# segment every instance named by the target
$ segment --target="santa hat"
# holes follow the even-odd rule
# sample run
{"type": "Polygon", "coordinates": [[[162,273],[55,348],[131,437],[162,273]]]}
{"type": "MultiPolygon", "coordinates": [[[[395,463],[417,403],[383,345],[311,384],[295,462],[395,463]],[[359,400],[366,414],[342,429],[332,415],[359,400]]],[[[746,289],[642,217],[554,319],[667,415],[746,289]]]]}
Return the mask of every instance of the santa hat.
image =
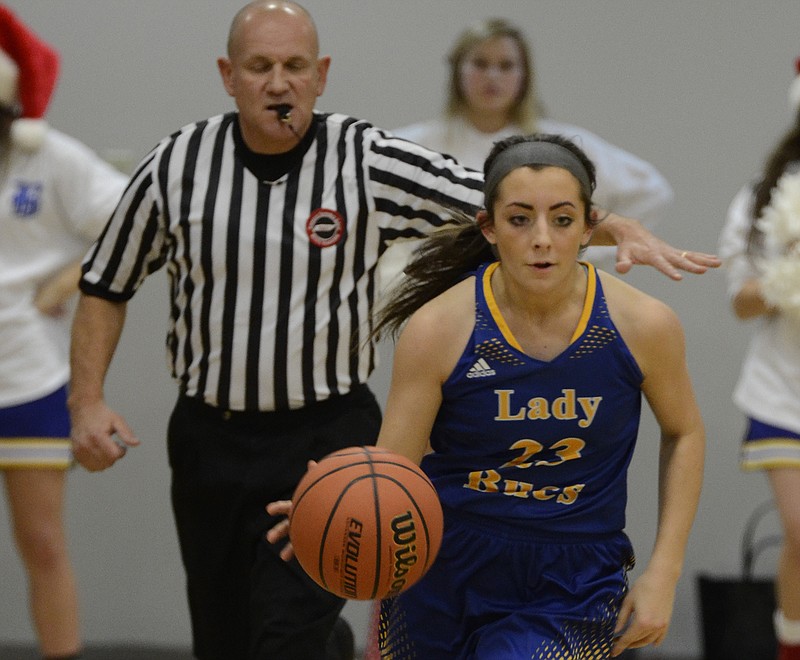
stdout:
{"type": "Polygon", "coordinates": [[[789,101],[791,110],[796,113],[800,108],[800,56],[795,61],[795,77],[790,86],[789,91],[789,101]]]}
{"type": "Polygon", "coordinates": [[[47,129],[44,116],[56,84],[59,67],[59,54],[24,25],[5,5],[0,5],[0,105],[18,116],[12,124],[11,133],[13,143],[30,150],[35,150],[41,143],[47,129]]]}

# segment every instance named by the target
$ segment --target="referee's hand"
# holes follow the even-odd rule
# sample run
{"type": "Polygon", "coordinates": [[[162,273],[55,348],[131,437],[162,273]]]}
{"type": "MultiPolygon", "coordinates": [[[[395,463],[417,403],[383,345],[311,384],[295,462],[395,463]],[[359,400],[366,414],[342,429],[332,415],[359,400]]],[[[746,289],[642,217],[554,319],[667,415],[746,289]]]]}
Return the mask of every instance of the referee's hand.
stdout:
{"type": "Polygon", "coordinates": [[[86,469],[93,472],[107,469],[126,454],[128,448],[141,444],[123,418],[107,406],[103,400],[94,403],[70,407],[70,411],[72,427],[71,432],[72,449],[75,460],[86,469]]]}

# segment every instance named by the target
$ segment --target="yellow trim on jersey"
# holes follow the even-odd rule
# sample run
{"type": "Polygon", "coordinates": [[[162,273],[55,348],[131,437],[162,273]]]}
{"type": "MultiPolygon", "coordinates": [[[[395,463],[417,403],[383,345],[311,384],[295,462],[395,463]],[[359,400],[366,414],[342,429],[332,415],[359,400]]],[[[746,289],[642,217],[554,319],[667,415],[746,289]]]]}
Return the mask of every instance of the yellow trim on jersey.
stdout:
{"type": "Polygon", "coordinates": [[[488,307],[498,327],[505,339],[512,347],[521,352],[524,352],[520,344],[518,343],[510,329],[507,325],[500,311],[492,291],[491,284],[491,276],[499,265],[499,261],[489,265],[484,272],[483,281],[483,290],[485,299],[488,307]]]}
{"type": "MultiPolygon", "coordinates": [[[[485,299],[488,307],[493,317],[505,339],[511,346],[520,352],[524,352],[521,346],[517,341],[504,319],[499,309],[491,287],[491,276],[498,266],[500,262],[494,262],[488,266],[484,272],[482,285],[485,299]]],[[[587,276],[587,288],[582,312],[575,330],[570,340],[570,344],[574,343],[585,331],[590,318],[596,293],[596,270],[593,265],[586,262],[578,262],[586,268],[587,276]]]]}
{"type": "Polygon", "coordinates": [[[582,313],[569,344],[574,343],[585,331],[592,313],[593,306],[596,293],[596,271],[595,267],[587,262],[578,262],[586,268],[587,280],[587,286],[582,313]]]}

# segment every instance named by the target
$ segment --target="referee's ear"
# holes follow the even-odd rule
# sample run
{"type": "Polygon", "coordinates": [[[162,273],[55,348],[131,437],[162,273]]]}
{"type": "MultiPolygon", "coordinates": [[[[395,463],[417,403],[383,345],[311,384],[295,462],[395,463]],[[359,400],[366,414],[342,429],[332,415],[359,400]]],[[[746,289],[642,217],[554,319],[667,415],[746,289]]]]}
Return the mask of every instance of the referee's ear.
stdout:
{"type": "Polygon", "coordinates": [[[317,96],[321,96],[323,94],[327,81],[327,76],[331,61],[331,56],[325,56],[317,59],[317,96]]]}
{"type": "Polygon", "coordinates": [[[217,63],[224,87],[229,96],[235,97],[234,88],[232,81],[232,62],[226,57],[218,57],[217,63]]]}

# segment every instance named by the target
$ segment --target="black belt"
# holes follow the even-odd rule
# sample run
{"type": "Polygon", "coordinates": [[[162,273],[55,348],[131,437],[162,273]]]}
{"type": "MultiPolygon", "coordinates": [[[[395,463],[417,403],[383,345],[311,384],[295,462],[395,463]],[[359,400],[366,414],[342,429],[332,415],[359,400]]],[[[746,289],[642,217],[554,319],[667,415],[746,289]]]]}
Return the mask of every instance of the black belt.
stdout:
{"type": "Polygon", "coordinates": [[[208,404],[198,398],[180,395],[176,406],[202,419],[212,422],[225,422],[250,427],[291,425],[301,419],[305,421],[314,417],[324,417],[341,412],[343,408],[361,404],[368,404],[374,401],[374,396],[366,384],[359,384],[346,394],[333,396],[327,399],[311,403],[299,408],[282,410],[231,410],[208,404]]]}

